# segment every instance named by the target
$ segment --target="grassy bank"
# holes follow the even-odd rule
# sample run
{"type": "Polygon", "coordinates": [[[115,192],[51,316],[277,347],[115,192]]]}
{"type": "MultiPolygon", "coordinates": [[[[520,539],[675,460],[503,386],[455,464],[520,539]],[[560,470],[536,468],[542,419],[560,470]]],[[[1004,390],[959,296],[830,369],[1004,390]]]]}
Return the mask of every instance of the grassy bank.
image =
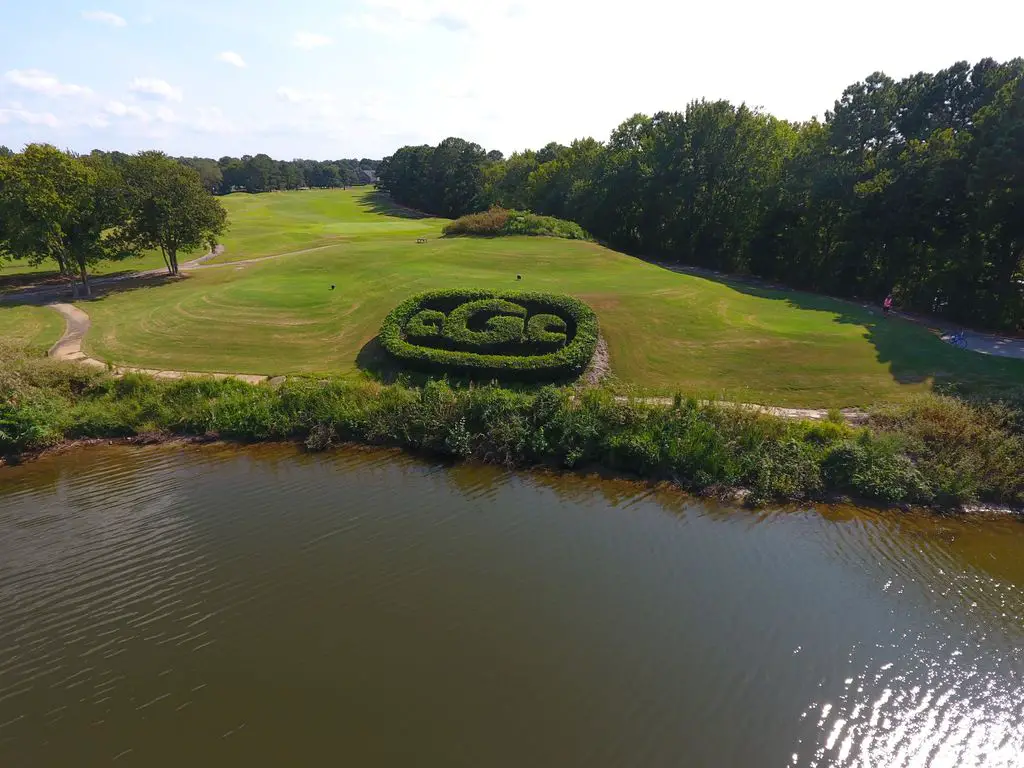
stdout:
{"type": "Polygon", "coordinates": [[[104,373],[24,355],[7,346],[0,365],[0,454],[12,455],[44,449],[69,439],[122,437],[146,433],[170,435],[209,435],[245,441],[302,440],[311,449],[325,449],[345,441],[391,445],[516,466],[601,467],[674,483],[690,491],[713,492],[744,488],[757,500],[831,498],[840,494],[880,503],[949,506],[977,501],[1024,505],[1024,441],[1021,414],[1004,408],[973,406],[932,395],[877,413],[871,428],[856,429],[844,424],[796,422],[680,398],[672,408],[617,401],[608,390],[591,390],[575,397],[570,389],[549,387],[530,394],[494,387],[455,389],[440,381],[416,388],[357,380],[291,380],[279,388],[205,379],[165,382],[132,375],[117,380],[104,373]]]}

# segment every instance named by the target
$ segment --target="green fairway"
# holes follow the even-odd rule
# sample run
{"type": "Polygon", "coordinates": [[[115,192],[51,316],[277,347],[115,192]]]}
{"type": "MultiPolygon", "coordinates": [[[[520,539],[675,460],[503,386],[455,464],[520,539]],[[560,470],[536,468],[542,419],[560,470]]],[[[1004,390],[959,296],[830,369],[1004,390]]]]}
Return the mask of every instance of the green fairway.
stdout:
{"type": "Polygon", "coordinates": [[[364,239],[413,239],[428,234],[437,235],[443,222],[394,205],[368,188],[351,190],[310,190],[256,194],[236,193],[220,198],[229,215],[229,228],[222,239],[227,251],[216,261],[229,262],[364,239]]]}
{"type": "Polygon", "coordinates": [[[413,292],[453,287],[529,290],[571,294],[585,300],[597,312],[617,380],[656,393],[686,392],[768,404],[817,407],[861,405],[894,400],[941,382],[958,381],[974,387],[1005,387],[1024,381],[1024,361],[988,357],[951,347],[920,326],[836,301],[806,294],[763,290],[675,273],[590,243],[541,238],[439,239],[441,220],[407,218],[373,211],[366,190],[334,190],[229,196],[233,234],[224,238],[227,259],[242,259],[326,245],[318,250],[257,263],[199,270],[178,283],[128,290],[79,305],[94,319],[85,349],[97,358],[152,368],[274,374],[355,372],[357,356],[392,308],[413,292]]]}
{"type": "Polygon", "coordinates": [[[5,306],[0,303],[0,340],[23,344],[39,348],[48,348],[56,342],[63,332],[65,324],[62,318],[54,311],[46,307],[26,306],[5,306]]]}

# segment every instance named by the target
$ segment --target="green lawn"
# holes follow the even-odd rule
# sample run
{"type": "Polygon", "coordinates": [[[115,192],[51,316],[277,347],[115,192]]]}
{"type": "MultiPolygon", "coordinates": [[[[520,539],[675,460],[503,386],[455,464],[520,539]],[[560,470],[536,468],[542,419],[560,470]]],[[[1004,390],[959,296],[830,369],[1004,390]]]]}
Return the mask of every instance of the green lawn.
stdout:
{"type": "Polygon", "coordinates": [[[236,193],[220,198],[229,215],[229,228],[222,239],[226,251],[217,261],[230,262],[347,242],[377,239],[414,239],[424,235],[438,235],[443,222],[394,205],[369,188],[351,190],[310,190],[258,194],[236,193]]]}
{"type": "Polygon", "coordinates": [[[441,219],[408,218],[409,212],[382,210],[365,189],[228,196],[225,200],[233,219],[224,259],[238,260],[326,245],[319,250],[264,262],[197,271],[182,282],[129,290],[80,304],[94,319],[85,349],[101,359],[156,368],[276,374],[355,372],[358,351],[373,338],[386,313],[412,292],[455,286],[509,288],[569,293],[583,298],[597,311],[610,351],[612,370],[620,381],[657,393],[683,392],[770,404],[798,406],[848,406],[895,400],[940,382],[959,381],[978,388],[1010,386],[1024,381],[1024,361],[988,357],[951,347],[920,326],[814,295],[763,290],[674,273],[593,244],[543,238],[440,239],[441,219]]]}
{"type": "Polygon", "coordinates": [[[6,306],[0,303],[0,340],[9,341],[19,345],[28,345],[34,347],[47,349],[55,343],[64,331],[65,322],[54,310],[45,307],[29,306],[6,306]]]}

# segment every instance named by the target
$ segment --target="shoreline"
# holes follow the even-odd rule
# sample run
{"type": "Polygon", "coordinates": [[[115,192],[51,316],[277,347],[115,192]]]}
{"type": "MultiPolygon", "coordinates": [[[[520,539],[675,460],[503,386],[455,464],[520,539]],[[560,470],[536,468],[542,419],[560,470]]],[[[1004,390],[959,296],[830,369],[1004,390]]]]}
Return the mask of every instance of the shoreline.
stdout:
{"type": "Polygon", "coordinates": [[[850,506],[881,513],[919,513],[935,516],[969,517],[976,519],[1004,519],[1008,516],[1024,518],[1024,508],[980,502],[949,507],[914,504],[880,504],[875,500],[838,494],[827,494],[819,497],[781,498],[753,502],[749,488],[713,486],[698,491],[686,488],[669,478],[646,477],[594,463],[572,468],[561,467],[553,463],[529,464],[508,464],[476,458],[461,458],[451,454],[394,443],[341,442],[324,449],[309,448],[303,439],[235,440],[214,434],[196,435],[150,432],[132,436],[68,439],[42,449],[22,453],[14,461],[0,455],[0,471],[42,460],[97,448],[137,448],[156,447],[168,449],[176,446],[197,447],[221,447],[240,451],[255,447],[275,447],[293,449],[297,455],[329,454],[340,451],[392,451],[417,459],[504,467],[509,471],[527,473],[550,473],[600,481],[611,480],[631,483],[649,490],[668,490],[696,500],[711,501],[739,509],[762,510],[770,506],[784,508],[796,505],[850,506]]]}

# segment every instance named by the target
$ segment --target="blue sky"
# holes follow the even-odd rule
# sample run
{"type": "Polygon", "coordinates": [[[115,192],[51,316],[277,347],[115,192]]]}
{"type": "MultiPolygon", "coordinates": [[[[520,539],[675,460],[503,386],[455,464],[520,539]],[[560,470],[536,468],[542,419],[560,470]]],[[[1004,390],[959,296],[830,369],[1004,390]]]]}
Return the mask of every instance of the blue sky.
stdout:
{"type": "Polygon", "coordinates": [[[434,143],[454,134],[506,152],[591,135],[603,140],[616,125],[635,112],[682,109],[690,99],[705,97],[745,101],[792,120],[823,113],[849,84],[880,68],[895,77],[987,56],[1003,59],[1024,55],[1024,3],[999,0],[958,1],[872,0],[850,3],[797,0],[686,3],[681,0],[637,0],[609,3],[598,0],[203,0],[9,0],[0,20],[0,143],[16,148],[36,140],[80,151],[162,149],[170,153],[211,156],[267,153],[279,158],[381,157],[406,143],[434,143]]]}

